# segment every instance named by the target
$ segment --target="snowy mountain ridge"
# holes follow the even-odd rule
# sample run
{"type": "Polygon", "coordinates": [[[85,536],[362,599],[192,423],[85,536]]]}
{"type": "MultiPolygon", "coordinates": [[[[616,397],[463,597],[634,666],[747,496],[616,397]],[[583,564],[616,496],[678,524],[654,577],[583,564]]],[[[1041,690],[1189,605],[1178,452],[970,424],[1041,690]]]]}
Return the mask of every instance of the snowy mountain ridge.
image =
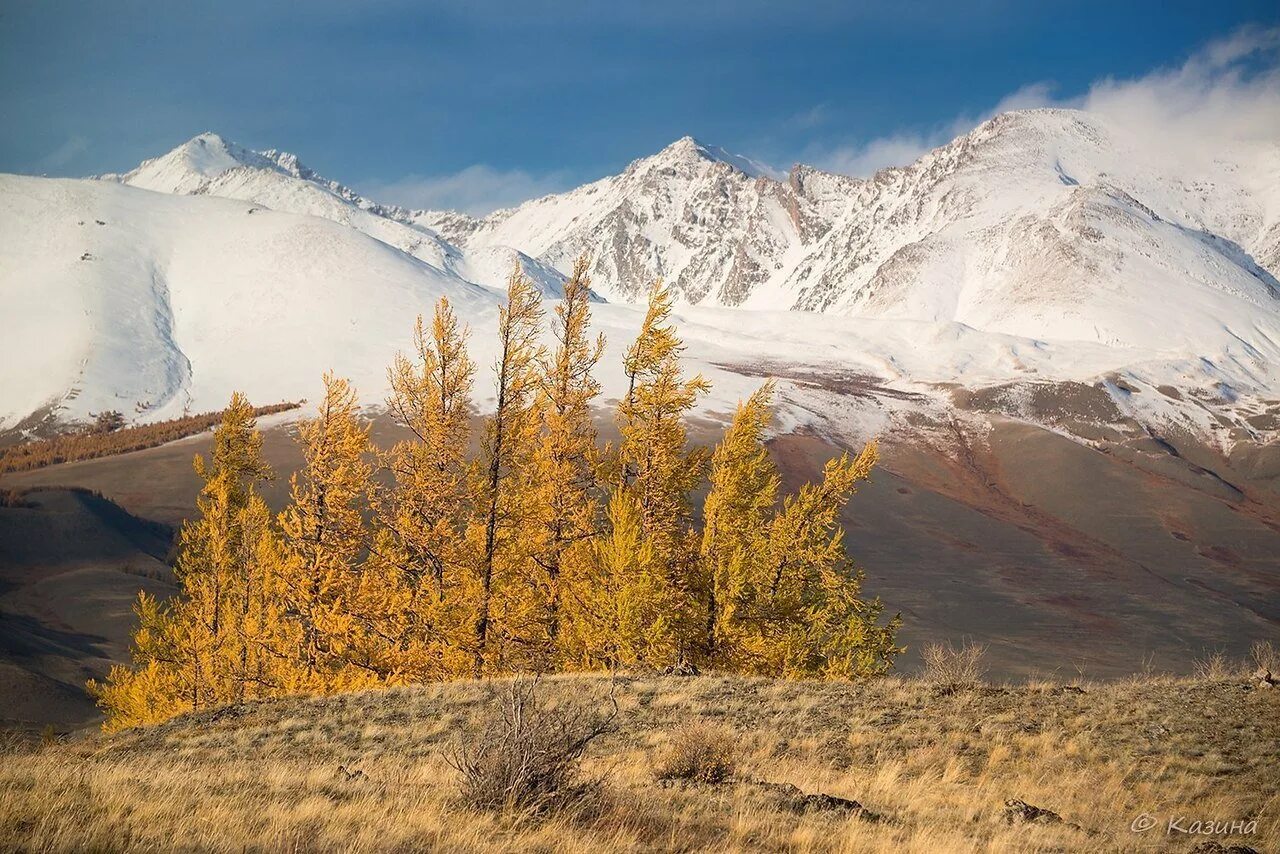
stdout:
{"type": "MultiPolygon", "coordinates": [[[[41,412],[72,421],[109,407],[143,421],[218,406],[238,386],[262,401],[307,396],[329,366],[349,374],[373,404],[381,400],[389,354],[407,345],[413,316],[447,294],[474,330],[488,328],[505,278],[516,261],[553,298],[577,255],[590,253],[594,288],[616,305],[597,306],[596,321],[615,345],[633,335],[644,290],[660,276],[677,292],[690,361],[718,384],[706,411],[726,413],[763,371],[798,378],[784,388],[792,423],[819,419],[880,429],[905,408],[949,407],[954,388],[999,390],[1002,409],[1042,420],[1028,401],[1046,384],[1081,383],[1107,398],[1097,418],[1179,426],[1224,442],[1275,437],[1280,409],[1280,146],[1244,147],[1187,160],[1150,147],[1099,116],[1063,109],[1005,113],[911,163],[861,180],[797,164],[786,175],[687,136],[601,180],[482,217],[381,205],[277,150],[253,151],[206,133],[128,172],[84,181],[0,176],[0,301],[14,309],[0,318],[0,334],[34,359],[0,370],[0,430],[41,412]],[[870,389],[852,409],[846,388],[870,389]]],[[[474,335],[480,365],[491,362],[482,333],[474,335]]]]}

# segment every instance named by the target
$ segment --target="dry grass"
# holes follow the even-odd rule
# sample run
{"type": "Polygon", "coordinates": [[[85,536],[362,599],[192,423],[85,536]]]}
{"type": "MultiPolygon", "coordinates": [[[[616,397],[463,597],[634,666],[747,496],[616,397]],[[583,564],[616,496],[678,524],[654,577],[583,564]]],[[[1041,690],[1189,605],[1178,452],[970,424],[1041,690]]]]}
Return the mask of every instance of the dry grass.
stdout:
{"type": "Polygon", "coordinates": [[[1241,667],[1239,662],[1231,659],[1222,651],[1214,651],[1194,661],[1192,671],[1195,678],[1207,681],[1218,681],[1230,679],[1241,675],[1241,667]]]}
{"type": "Polygon", "coordinates": [[[728,781],[736,770],[739,750],[736,736],[731,730],[696,722],[685,724],[676,729],[662,750],[654,767],[654,778],[660,781],[683,781],[715,785],[728,781]]]}
{"type": "Polygon", "coordinates": [[[606,712],[618,702],[617,729],[591,742],[583,755],[584,773],[604,779],[608,794],[596,808],[532,814],[470,810],[457,802],[458,775],[446,758],[461,735],[483,733],[506,682],[465,682],[317,699],[274,700],[195,715],[146,729],[52,745],[17,748],[0,763],[0,850],[157,850],[740,851],[1188,851],[1208,837],[1166,836],[1167,817],[1258,821],[1255,835],[1216,839],[1274,851],[1280,842],[1280,691],[1254,688],[1246,681],[1148,679],[1101,685],[943,688],[918,681],[890,679],[858,685],[731,678],[627,678],[567,676],[543,680],[548,703],[606,712]],[[739,758],[733,780],[722,785],[663,787],[653,777],[654,764],[686,721],[736,733],[739,758]],[[1004,821],[1005,802],[1014,799],[1055,812],[1061,822],[1013,824],[1004,821]],[[828,808],[832,800],[779,797],[788,787],[860,801],[866,812],[828,808]],[[1159,829],[1137,834],[1129,826],[1143,812],[1161,820],[1159,829]]]}
{"type": "Polygon", "coordinates": [[[1250,652],[1252,667],[1255,671],[1263,671],[1274,676],[1280,676],[1280,651],[1270,641],[1257,641],[1252,644],[1250,652]]]}

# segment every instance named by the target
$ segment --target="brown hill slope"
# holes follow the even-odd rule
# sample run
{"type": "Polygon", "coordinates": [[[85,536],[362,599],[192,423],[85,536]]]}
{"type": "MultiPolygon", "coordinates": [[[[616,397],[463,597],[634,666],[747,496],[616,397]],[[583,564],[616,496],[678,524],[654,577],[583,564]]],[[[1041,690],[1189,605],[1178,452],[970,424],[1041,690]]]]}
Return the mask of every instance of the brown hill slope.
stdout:
{"type": "MultiPolygon", "coordinates": [[[[1274,448],[1261,447],[1242,464],[1190,443],[1176,449],[1103,441],[1096,450],[1042,428],[995,416],[985,434],[936,428],[911,437],[885,437],[885,461],[843,514],[852,553],[868,573],[867,590],[904,614],[903,639],[910,649],[899,665],[911,673],[923,643],[970,638],[990,644],[991,674],[998,679],[1082,672],[1091,679],[1130,674],[1147,664],[1162,672],[1189,673],[1194,661],[1217,649],[1241,658],[1253,640],[1280,638],[1280,502],[1274,489],[1274,448]]],[[[176,526],[193,510],[198,481],[190,467],[193,453],[208,451],[208,434],[145,451],[1,476],[2,487],[78,486],[96,490],[138,517],[176,526]]],[[[824,460],[842,450],[819,435],[789,435],[777,438],[771,446],[790,486],[815,476],[824,460]]],[[[43,528],[39,513],[0,507],[0,579],[12,586],[11,536],[42,544],[58,540],[43,528]]],[[[265,433],[265,453],[280,477],[266,488],[268,500],[279,507],[299,458],[288,426],[269,426],[265,433]]],[[[115,580],[142,587],[120,572],[108,531],[103,533],[102,553],[92,560],[97,534],[79,536],[92,562],[115,580]]],[[[94,614],[112,622],[89,633],[124,640],[132,618],[125,603],[94,614]]],[[[30,614],[31,597],[0,589],[0,610],[30,614]]],[[[60,596],[75,597],[75,575],[59,574],[60,596]]],[[[85,652],[81,670],[100,671],[106,659],[85,652]]],[[[381,418],[375,424],[375,439],[385,444],[395,433],[381,418]]],[[[45,718],[71,724],[75,715],[45,718]]]]}
{"type": "Polygon", "coordinates": [[[167,526],[137,518],[101,495],[81,489],[51,488],[23,492],[20,506],[0,507],[0,724],[76,726],[97,720],[99,715],[83,689],[87,678],[100,678],[112,663],[126,658],[133,619],[132,606],[140,588],[164,598],[173,592],[172,576],[166,561],[173,533],[167,526]]]}

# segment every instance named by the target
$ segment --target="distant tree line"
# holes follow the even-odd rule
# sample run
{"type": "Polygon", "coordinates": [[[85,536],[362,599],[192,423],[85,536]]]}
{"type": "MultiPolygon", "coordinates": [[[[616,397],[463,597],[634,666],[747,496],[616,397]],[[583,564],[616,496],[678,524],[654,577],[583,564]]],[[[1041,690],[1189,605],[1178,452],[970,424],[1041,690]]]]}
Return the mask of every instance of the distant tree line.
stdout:
{"type": "MultiPolygon", "coordinates": [[[[90,459],[146,449],[205,431],[219,423],[223,416],[222,412],[203,413],[125,428],[122,413],[110,411],[97,414],[93,423],[81,432],[16,444],[0,451],[0,474],[31,470],[61,463],[90,459]]],[[[283,402],[253,409],[253,415],[259,417],[298,408],[300,403],[283,402]]]]}
{"type": "Polygon", "coordinates": [[[587,261],[580,258],[551,319],[554,347],[540,346],[544,303],[517,267],[498,318],[495,409],[484,420],[480,452],[470,455],[475,364],[467,353],[468,333],[442,298],[428,327],[418,318],[415,354],[398,356],[390,369],[389,409],[411,436],[383,452],[373,446],[351,385],[329,373],[317,417],[301,422],[298,434],[305,462],[292,478],[289,504],[273,516],[257,489],[270,476],[250,406],[235,394],[215,434],[211,459],[195,458],[203,483],[196,519],[183,527],[175,570],[181,592],[167,604],[140,594],[132,666],[116,666],[103,684],[90,683],[111,729],[146,723],[207,706],[291,693],[328,693],[374,686],[510,673],[627,668],[698,668],[785,677],[855,678],[883,674],[894,662],[898,617],[881,623],[882,604],[861,597],[862,576],[847,556],[837,514],[878,459],[875,444],[827,463],[821,479],[786,497],[764,443],[774,385],[767,383],[743,403],[715,449],[689,447],[687,417],[709,383],[683,374],[669,291],[654,286],[643,325],[622,361],[629,388],[616,409],[621,441],[601,448],[591,414],[601,388],[593,376],[605,344],[591,333],[587,261]],[[700,526],[694,515],[693,493],[709,481],[700,526]]]}

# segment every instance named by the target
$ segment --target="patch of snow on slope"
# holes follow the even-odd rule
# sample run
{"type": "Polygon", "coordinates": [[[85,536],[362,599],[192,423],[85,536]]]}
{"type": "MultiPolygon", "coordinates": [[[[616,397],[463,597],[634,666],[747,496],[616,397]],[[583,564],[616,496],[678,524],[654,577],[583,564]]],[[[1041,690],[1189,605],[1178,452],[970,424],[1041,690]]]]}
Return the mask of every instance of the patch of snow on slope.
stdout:
{"type": "Polygon", "coordinates": [[[462,282],[364,235],[324,219],[268,211],[243,202],[202,197],[169,196],[101,182],[0,176],[0,312],[0,337],[13,355],[0,373],[0,426],[6,427],[48,404],[61,405],[63,417],[75,420],[105,409],[118,409],[131,419],[152,420],[221,407],[234,389],[244,389],[259,403],[314,395],[321,372],[332,367],[380,395],[386,368],[399,344],[407,343],[413,317],[446,294],[464,313],[478,317],[497,306],[498,293],[462,282]]]}

